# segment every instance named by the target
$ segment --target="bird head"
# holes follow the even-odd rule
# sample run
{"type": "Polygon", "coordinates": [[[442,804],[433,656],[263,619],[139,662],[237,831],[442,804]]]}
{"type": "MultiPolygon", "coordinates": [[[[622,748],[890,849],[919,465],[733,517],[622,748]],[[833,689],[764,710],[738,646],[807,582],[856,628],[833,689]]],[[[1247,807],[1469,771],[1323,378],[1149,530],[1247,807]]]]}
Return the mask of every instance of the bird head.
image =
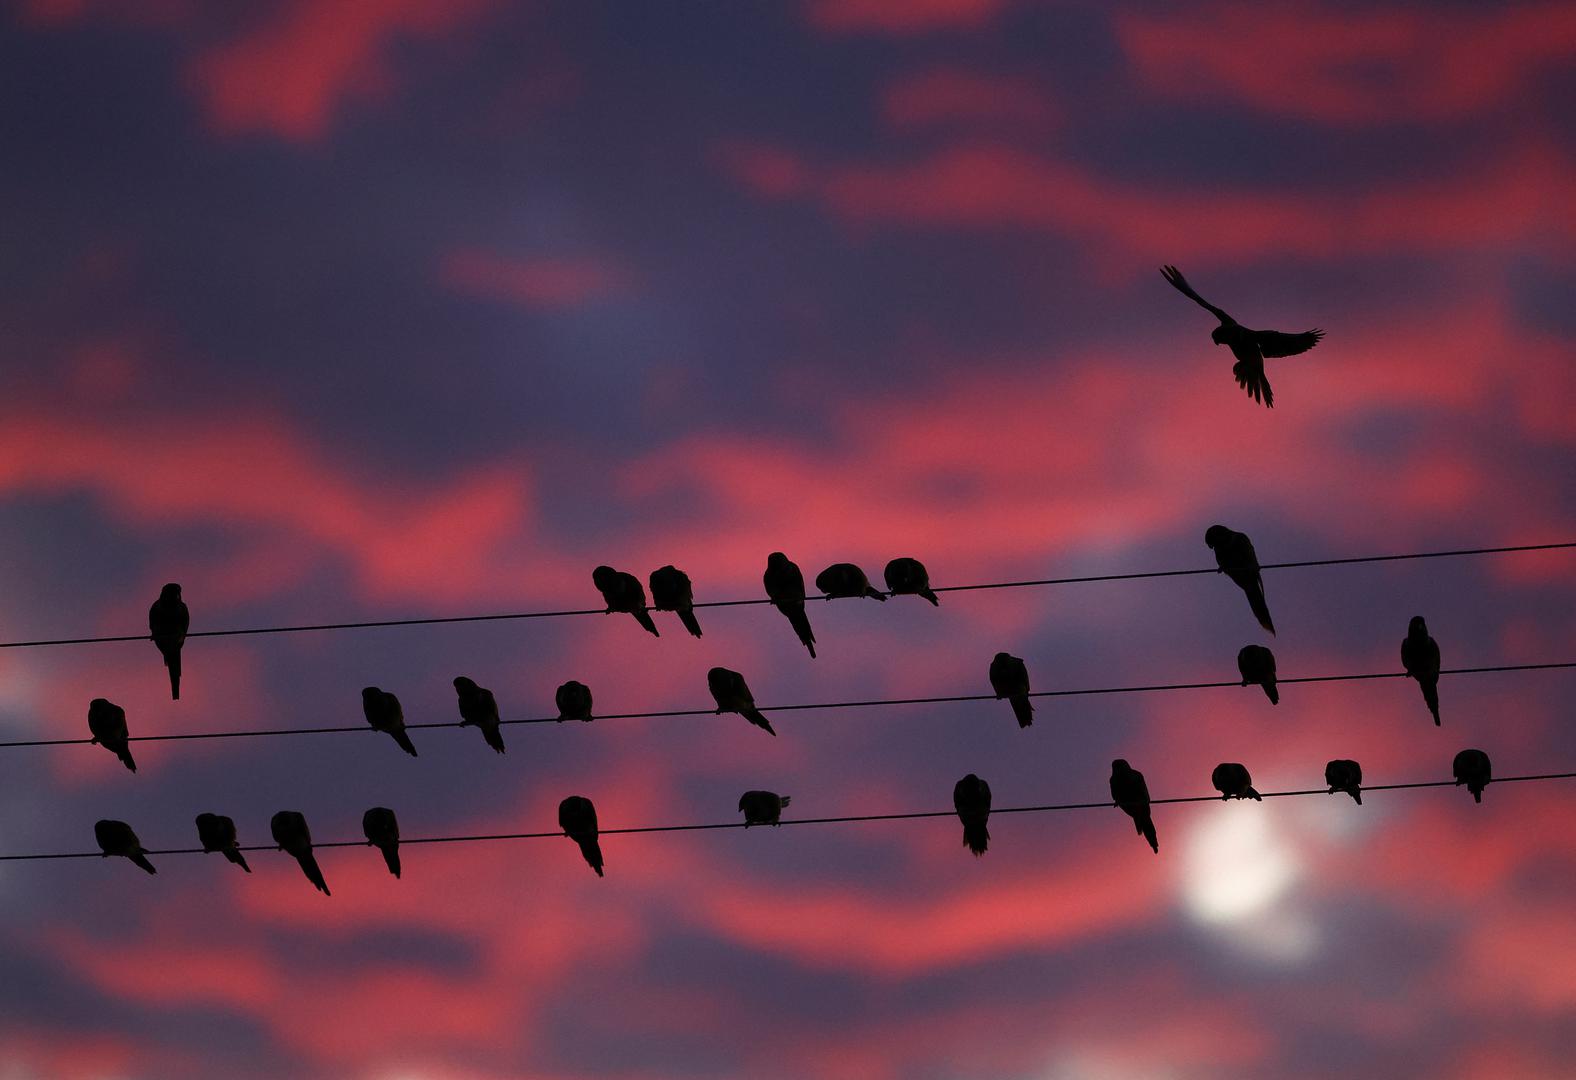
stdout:
{"type": "Polygon", "coordinates": [[[458,676],[453,679],[453,684],[457,691],[461,693],[468,693],[477,689],[477,684],[469,678],[464,676],[458,676]]]}
{"type": "Polygon", "coordinates": [[[600,565],[593,570],[592,576],[594,585],[599,589],[605,589],[611,587],[616,578],[617,571],[607,565],[600,565]]]}
{"type": "Polygon", "coordinates": [[[1113,774],[1122,774],[1131,771],[1129,763],[1124,759],[1116,759],[1112,761],[1112,770],[1113,774]]]}
{"type": "Polygon", "coordinates": [[[769,553],[767,562],[769,567],[775,567],[780,566],[788,562],[787,556],[780,551],[769,553]]]}
{"type": "Polygon", "coordinates": [[[376,703],[381,697],[383,692],[378,688],[374,686],[363,687],[361,692],[362,698],[364,703],[376,703]]]}
{"type": "Polygon", "coordinates": [[[1220,524],[1216,524],[1207,529],[1204,538],[1206,545],[1212,549],[1227,541],[1231,533],[1229,528],[1220,524]]]}
{"type": "Polygon", "coordinates": [[[1212,341],[1217,345],[1227,344],[1227,328],[1223,325],[1215,328],[1211,334],[1212,341]]]}
{"type": "Polygon", "coordinates": [[[181,586],[177,583],[167,583],[161,588],[160,599],[164,601],[179,601],[181,598],[181,586]]]}
{"type": "Polygon", "coordinates": [[[1423,637],[1427,635],[1427,629],[1424,617],[1420,616],[1413,616],[1409,623],[1409,636],[1416,637],[1423,637]]]}

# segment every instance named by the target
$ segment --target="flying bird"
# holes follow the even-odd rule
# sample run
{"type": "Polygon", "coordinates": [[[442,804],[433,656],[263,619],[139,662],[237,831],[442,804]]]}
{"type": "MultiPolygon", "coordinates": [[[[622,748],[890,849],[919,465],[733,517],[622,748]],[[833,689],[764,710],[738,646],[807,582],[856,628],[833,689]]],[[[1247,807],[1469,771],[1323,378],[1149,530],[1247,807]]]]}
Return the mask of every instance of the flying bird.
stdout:
{"type": "Polygon", "coordinates": [[[1133,819],[1136,831],[1146,839],[1154,852],[1158,854],[1158,838],[1151,814],[1150,797],[1143,774],[1129,765],[1125,759],[1117,759],[1112,762],[1110,789],[1114,804],[1133,819]]]}
{"type": "Polygon", "coordinates": [[[372,807],[364,813],[362,824],[364,834],[369,845],[378,847],[391,874],[398,879],[402,875],[399,851],[399,829],[394,811],[385,807],[372,807]]]}
{"type": "Polygon", "coordinates": [[[362,701],[365,718],[373,729],[389,734],[408,755],[417,756],[417,752],[406,731],[402,707],[396,695],[373,686],[362,689],[362,701]]]}
{"type": "Polygon", "coordinates": [[[123,821],[113,820],[100,820],[95,823],[94,834],[103,856],[119,856],[127,858],[149,874],[157,874],[156,869],[146,857],[145,851],[131,826],[123,821]]]}
{"type": "Polygon", "coordinates": [[[196,816],[195,821],[202,849],[206,853],[220,852],[229,861],[250,873],[250,868],[239,848],[235,823],[230,817],[211,813],[203,813],[196,816]]]}
{"type": "Polygon", "coordinates": [[[884,602],[887,596],[873,588],[863,570],[853,563],[836,563],[823,570],[816,578],[815,583],[827,599],[850,597],[868,597],[884,602]]]}
{"type": "Polygon", "coordinates": [[[1236,532],[1223,525],[1217,524],[1206,530],[1205,542],[1214,552],[1218,568],[1243,590],[1246,595],[1252,611],[1260,625],[1274,636],[1275,630],[1264,594],[1260,568],[1251,540],[1245,533],[1236,532]]]}
{"type": "Polygon", "coordinates": [[[1167,265],[1161,271],[1166,280],[1178,290],[1217,317],[1221,325],[1212,331],[1212,341],[1217,345],[1227,345],[1237,360],[1232,369],[1237,382],[1255,401],[1261,401],[1266,407],[1273,408],[1273,394],[1264,370],[1264,359],[1286,357],[1301,354],[1316,346],[1325,334],[1321,329],[1315,329],[1299,333],[1285,333],[1277,331],[1255,331],[1242,326],[1222,310],[1210,304],[1194,291],[1176,267],[1167,265]]]}
{"type": "Polygon", "coordinates": [[[661,636],[648,611],[645,592],[639,580],[634,575],[603,565],[595,568],[592,575],[594,584],[601,594],[606,604],[606,614],[622,612],[631,614],[639,624],[654,636],[661,636]]]}
{"type": "Polygon", "coordinates": [[[272,837],[279,848],[295,858],[309,881],[326,896],[331,894],[313,853],[310,832],[304,815],[297,811],[282,810],[273,815],[270,824],[272,837]]]}
{"type": "Polygon", "coordinates": [[[1441,725],[1438,695],[1438,683],[1441,667],[1441,657],[1438,643],[1429,635],[1425,620],[1422,616],[1415,616],[1410,620],[1408,633],[1401,646],[1401,657],[1406,674],[1418,682],[1425,702],[1437,727],[1441,725]]]}
{"type": "Polygon", "coordinates": [[[590,799],[577,795],[572,795],[561,801],[558,812],[558,822],[565,835],[577,843],[587,863],[600,878],[604,876],[604,863],[598,840],[598,828],[595,808],[590,799]]]}
{"type": "Polygon", "coordinates": [[[1466,749],[1459,752],[1453,760],[1453,774],[1457,785],[1465,784],[1474,797],[1475,802],[1480,803],[1483,790],[1492,781],[1491,764],[1487,753],[1477,749],[1466,749]]]}
{"type": "Polygon", "coordinates": [[[1361,794],[1362,769],[1357,761],[1349,759],[1335,759],[1328,762],[1325,768],[1325,780],[1329,787],[1329,793],[1343,792],[1348,794],[1361,806],[1361,794]]]}
{"type": "Polygon", "coordinates": [[[1276,662],[1272,651],[1266,647],[1258,645],[1246,645],[1239,652],[1237,661],[1243,687],[1253,684],[1261,686],[1272,704],[1278,704],[1279,696],[1276,679],[1276,662]]]}
{"type": "Polygon", "coordinates": [[[189,627],[189,611],[181,597],[181,587],[177,582],[164,585],[158,598],[150,607],[148,616],[150,633],[168,671],[173,701],[178,699],[181,674],[181,652],[189,627]]]}
{"type": "Polygon", "coordinates": [[[888,590],[895,595],[918,595],[927,600],[934,606],[939,606],[939,599],[930,586],[927,569],[919,560],[907,557],[900,557],[889,561],[884,570],[884,577],[888,590]]]}
{"type": "Polygon", "coordinates": [[[955,784],[953,796],[955,809],[963,827],[963,842],[977,858],[988,849],[989,834],[987,825],[991,804],[991,792],[988,783],[971,772],[955,784]]]}
{"type": "Polygon", "coordinates": [[[1252,787],[1250,775],[1246,767],[1239,763],[1219,763],[1212,772],[1211,781],[1216,790],[1222,792],[1222,799],[1250,799],[1262,801],[1262,796],[1252,787]]]}
{"type": "Polygon", "coordinates": [[[781,811],[791,803],[791,796],[780,796],[773,792],[760,790],[752,790],[744,793],[739,800],[739,810],[745,814],[745,826],[758,825],[769,825],[776,826],[780,824],[781,811]]]}
{"type": "Polygon", "coordinates": [[[799,567],[780,552],[773,552],[768,556],[767,565],[763,578],[766,593],[773,604],[789,621],[799,639],[807,648],[811,657],[815,658],[815,638],[805,610],[806,593],[803,575],[799,567]]]}
{"type": "Polygon", "coordinates": [[[491,690],[479,686],[468,677],[460,676],[452,680],[457,694],[459,712],[462,718],[460,726],[478,726],[487,744],[499,754],[505,753],[505,746],[500,729],[500,720],[498,706],[491,690]]]}
{"type": "Polygon", "coordinates": [[[136,766],[129,747],[129,733],[124,709],[102,698],[95,698],[90,702],[87,721],[91,735],[90,744],[99,744],[114,753],[130,771],[135,772],[136,766]]]}
{"type": "Polygon", "coordinates": [[[592,710],[592,694],[588,686],[575,680],[571,680],[558,687],[554,697],[559,713],[558,721],[576,720],[589,722],[593,719],[592,710]]]}
{"type": "Polygon", "coordinates": [[[713,667],[708,671],[707,678],[708,687],[717,705],[716,713],[731,712],[743,716],[752,724],[775,736],[775,732],[767,718],[756,708],[754,698],[740,672],[721,667],[713,667]]]}
{"type": "Polygon", "coordinates": [[[698,638],[702,636],[702,631],[693,610],[693,590],[691,581],[687,574],[671,565],[666,565],[652,572],[649,579],[653,607],[657,610],[676,612],[685,627],[691,635],[698,638]]]}
{"type": "Polygon", "coordinates": [[[1020,729],[1032,725],[1033,706],[1029,697],[1030,685],[1025,663],[1022,659],[1000,651],[994,656],[989,668],[989,679],[996,699],[1009,698],[1020,729]]]}

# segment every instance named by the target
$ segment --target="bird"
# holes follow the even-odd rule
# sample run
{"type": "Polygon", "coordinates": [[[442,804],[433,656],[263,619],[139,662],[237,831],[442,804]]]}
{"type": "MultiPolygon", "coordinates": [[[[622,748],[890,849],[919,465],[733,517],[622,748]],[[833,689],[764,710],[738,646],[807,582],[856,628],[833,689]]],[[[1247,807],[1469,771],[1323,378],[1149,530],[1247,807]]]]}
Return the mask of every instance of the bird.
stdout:
{"type": "Polygon", "coordinates": [[[1243,590],[1246,595],[1252,611],[1260,625],[1273,636],[1275,629],[1264,594],[1260,568],[1252,543],[1247,534],[1236,532],[1221,524],[1216,524],[1206,530],[1205,542],[1214,552],[1218,568],[1243,590]]]}
{"type": "Polygon", "coordinates": [[[402,707],[396,695],[373,686],[362,689],[362,701],[365,718],[373,729],[387,733],[408,755],[417,756],[417,752],[406,731],[402,707]]]}
{"type": "Polygon", "coordinates": [[[310,832],[304,815],[298,811],[282,810],[274,814],[270,823],[271,834],[278,847],[295,858],[309,881],[327,897],[331,894],[313,853],[310,832]]]}
{"type": "Polygon", "coordinates": [[[1221,325],[1212,331],[1212,341],[1217,345],[1227,345],[1237,360],[1232,369],[1237,382],[1255,401],[1261,401],[1268,408],[1273,408],[1273,392],[1264,371],[1264,359],[1286,357],[1304,353],[1318,344],[1325,332],[1317,328],[1299,333],[1287,333],[1276,331],[1257,331],[1246,328],[1222,310],[1208,303],[1191,287],[1176,267],[1167,265],[1160,271],[1171,285],[1217,317],[1221,325]]]}
{"type": "Polygon", "coordinates": [[[243,854],[239,848],[235,823],[231,817],[210,813],[197,814],[195,821],[202,849],[206,853],[220,852],[229,861],[243,869],[247,873],[251,872],[243,854]]]}
{"type": "Polygon", "coordinates": [[[1253,684],[1261,685],[1271,704],[1278,704],[1279,696],[1276,678],[1276,660],[1271,650],[1263,646],[1250,644],[1242,648],[1239,652],[1237,660],[1239,671],[1242,677],[1242,686],[1253,684]]]}
{"type": "Polygon", "coordinates": [[[756,707],[753,697],[743,677],[739,672],[721,667],[712,667],[707,674],[708,687],[717,705],[716,713],[733,712],[745,717],[750,723],[775,736],[775,732],[769,721],[756,707]]]}
{"type": "Polygon", "coordinates": [[[452,680],[457,694],[459,711],[462,718],[460,726],[477,726],[481,731],[487,744],[497,753],[505,754],[505,745],[501,734],[498,706],[491,690],[479,686],[468,677],[458,676],[452,680]]]}
{"type": "Polygon", "coordinates": [[[836,563],[823,570],[815,579],[816,587],[829,599],[848,597],[868,597],[884,602],[887,596],[873,588],[863,570],[853,563],[836,563]]]}
{"type": "Polygon", "coordinates": [[[1216,790],[1222,792],[1222,799],[1250,799],[1262,801],[1262,796],[1252,787],[1249,772],[1241,763],[1219,763],[1212,772],[1211,781],[1216,790]]]}
{"type": "Polygon", "coordinates": [[[693,610],[693,589],[691,581],[687,574],[671,565],[666,565],[652,572],[649,579],[653,607],[657,610],[676,612],[685,627],[691,635],[698,638],[702,636],[702,631],[693,610]]]}
{"type": "Polygon", "coordinates": [[[958,780],[954,787],[953,799],[956,812],[963,826],[963,844],[969,848],[977,858],[988,849],[989,834],[987,825],[991,804],[991,792],[988,783],[976,775],[971,773],[958,780]]]}
{"type": "Polygon", "coordinates": [[[182,599],[181,585],[177,583],[167,583],[162,587],[159,597],[150,607],[148,616],[150,633],[155,644],[161,654],[169,676],[172,700],[180,700],[181,652],[189,627],[189,611],[182,599]]]}
{"type": "Polygon", "coordinates": [[[1029,697],[1030,685],[1025,663],[1022,659],[1000,651],[994,656],[989,668],[989,680],[997,699],[1009,698],[1020,729],[1026,728],[1032,724],[1033,706],[1029,697]]]}
{"type": "Polygon", "coordinates": [[[939,606],[939,599],[930,586],[927,569],[919,560],[908,557],[899,557],[888,562],[884,570],[884,579],[888,589],[894,595],[918,595],[927,600],[934,606],[939,606]]]}
{"type": "Polygon", "coordinates": [[[645,592],[639,581],[634,575],[602,565],[595,568],[592,575],[594,584],[601,594],[606,604],[606,613],[626,612],[632,615],[639,624],[654,636],[661,636],[647,609],[645,592]]]}
{"type": "Polygon", "coordinates": [[[1327,763],[1324,774],[1326,782],[1329,786],[1329,793],[1343,792],[1348,794],[1361,806],[1361,789],[1362,771],[1358,761],[1347,759],[1333,759],[1327,763]]]}
{"type": "Polygon", "coordinates": [[[379,847],[390,873],[398,879],[401,875],[401,865],[399,851],[399,831],[395,812],[386,807],[370,807],[363,815],[362,828],[369,845],[379,847]]]}
{"type": "Polygon", "coordinates": [[[131,826],[123,821],[105,819],[97,821],[94,827],[94,835],[103,856],[121,856],[127,858],[149,874],[157,874],[156,869],[146,856],[145,851],[131,826]]]}
{"type": "Polygon", "coordinates": [[[1114,804],[1133,819],[1136,831],[1146,839],[1154,852],[1158,854],[1158,840],[1150,809],[1150,798],[1143,774],[1130,766],[1126,759],[1115,759],[1112,763],[1110,790],[1114,804]]]}
{"type": "Polygon", "coordinates": [[[1422,616],[1414,616],[1410,621],[1407,635],[1401,645],[1401,658],[1406,674],[1418,682],[1424,699],[1437,727],[1441,725],[1438,695],[1438,681],[1440,673],[1441,657],[1438,643],[1429,635],[1425,620],[1422,616]]]}
{"type": "Polygon", "coordinates": [[[99,744],[117,755],[129,771],[136,772],[137,768],[129,747],[129,736],[125,710],[103,698],[94,698],[90,703],[88,713],[88,726],[92,737],[89,744],[99,744]]]}
{"type": "Polygon", "coordinates": [[[559,825],[565,835],[577,843],[587,863],[599,877],[604,877],[604,863],[598,840],[598,825],[594,806],[590,799],[577,795],[573,795],[561,800],[558,812],[559,825]]]}
{"type": "Polygon", "coordinates": [[[745,826],[758,825],[779,826],[781,811],[791,803],[791,796],[780,796],[773,792],[761,790],[752,790],[744,793],[739,800],[739,810],[745,814],[745,826]]]}
{"type": "Polygon", "coordinates": [[[1459,752],[1453,760],[1453,774],[1457,785],[1465,784],[1474,797],[1475,802],[1481,803],[1481,796],[1484,789],[1492,780],[1490,759],[1486,753],[1477,749],[1466,749],[1459,752]]]}
{"type": "Polygon", "coordinates": [[[805,645],[812,659],[815,658],[815,638],[805,610],[806,593],[803,575],[799,567],[782,552],[769,553],[763,581],[768,598],[789,621],[801,643],[805,645]]]}
{"type": "Polygon", "coordinates": [[[559,712],[558,721],[575,720],[589,722],[593,719],[592,710],[592,693],[587,685],[571,679],[558,687],[555,696],[555,702],[559,712]]]}

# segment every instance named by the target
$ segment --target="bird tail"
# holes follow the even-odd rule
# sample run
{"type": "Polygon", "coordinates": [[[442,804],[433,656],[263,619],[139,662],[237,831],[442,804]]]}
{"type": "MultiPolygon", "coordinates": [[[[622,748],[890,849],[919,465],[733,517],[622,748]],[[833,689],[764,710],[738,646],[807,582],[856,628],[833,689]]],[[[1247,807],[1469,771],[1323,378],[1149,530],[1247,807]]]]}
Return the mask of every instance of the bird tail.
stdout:
{"type": "Polygon", "coordinates": [[[604,877],[604,863],[597,836],[593,835],[586,837],[577,837],[576,841],[588,865],[594,870],[598,877],[604,877]]]}
{"type": "Polygon", "coordinates": [[[748,706],[740,711],[750,723],[763,729],[773,736],[776,734],[769,721],[760,711],[752,706],[748,706]]]}
{"type": "Polygon", "coordinates": [[[791,797],[787,796],[781,796],[779,801],[780,803],[780,807],[785,809],[791,804],[791,797]]]}
{"type": "Polygon", "coordinates": [[[397,844],[391,844],[381,848],[384,860],[391,874],[398,879],[401,875],[401,863],[397,844]]]}
{"type": "Polygon", "coordinates": [[[1245,590],[1252,611],[1259,624],[1271,634],[1275,635],[1275,629],[1263,591],[1262,582],[1255,581],[1245,590]]]}
{"type": "Polygon", "coordinates": [[[235,848],[228,848],[224,850],[225,859],[239,866],[247,873],[251,873],[250,869],[242,852],[235,848]]]}
{"type": "Polygon", "coordinates": [[[179,648],[164,654],[165,664],[168,670],[172,696],[172,700],[179,700],[180,695],[181,663],[181,656],[179,648]]]}
{"type": "Polygon", "coordinates": [[[415,748],[405,728],[401,727],[396,729],[392,729],[390,733],[398,745],[408,754],[413,757],[418,756],[415,748]]]}
{"type": "Polygon", "coordinates": [[[780,609],[789,620],[799,639],[807,648],[811,657],[815,659],[815,637],[806,612],[802,604],[792,607],[784,607],[780,609]]]}
{"type": "Polygon", "coordinates": [[[505,746],[501,731],[496,724],[490,724],[482,728],[486,743],[499,754],[505,753],[505,746]]]}
{"type": "Polygon", "coordinates": [[[1136,819],[1138,830],[1145,838],[1154,852],[1158,854],[1158,841],[1157,832],[1151,816],[1146,815],[1140,819],[1136,819]]]}
{"type": "Polygon", "coordinates": [[[308,880],[320,891],[326,896],[331,895],[329,888],[313,853],[309,850],[297,855],[297,860],[308,880]]]}
{"type": "Polygon", "coordinates": [[[157,874],[156,869],[142,851],[138,851],[129,856],[131,861],[149,874],[157,874]]]}
{"type": "Polygon", "coordinates": [[[1250,798],[1257,801],[1262,801],[1262,796],[1252,786],[1248,786],[1239,798],[1250,798]]]}
{"type": "Polygon", "coordinates": [[[1469,787],[1476,803],[1481,803],[1481,798],[1483,790],[1483,786],[1474,784],[1469,787]]]}
{"type": "Polygon", "coordinates": [[[919,595],[930,602],[934,606],[939,606],[939,599],[933,590],[927,588],[919,591],[919,595]]]}
{"type": "Polygon", "coordinates": [[[1360,788],[1352,787],[1349,792],[1359,807],[1362,803],[1360,788]]]}
{"type": "Polygon", "coordinates": [[[119,758],[129,770],[135,773],[137,768],[128,744],[123,744],[115,751],[119,758]]]}
{"type": "Polygon", "coordinates": [[[1278,687],[1274,679],[1264,682],[1263,687],[1268,698],[1274,706],[1279,704],[1279,698],[1278,687]]]}
{"type": "Polygon", "coordinates": [[[1011,698],[1012,707],[1020,729],[1029,727],[1032,723],[1033,707],[1031,700],[1026,696],[1017,695],[1011,698]]]}
{"type": "Polygon", "coordinates": [[[661,636],[647,608],[632,612],[633,617],[639,622],[641,626],[654,636],[661,636]]]}
{"type": "Polygon", "coordinates": [[[989,835],[987,826],[984,820],[964,822],[963,833],[963,842],[973,853],[977,857],[983,854],[988,848],[989,835]]]}
{"type": "Polygon", "coordinates": [[[1441,726],[1437,685],[1437,681],[1420,682],[1423,696],[1436,725],[1441,726]]]}
{"type": "Polygon", "coordinates": [[[678,612],[680,620],[691,635],[697,638],[702,637],[702,632],[697,618],[692,609],[685,609],[678,612]]]}
{"type": "Polygon", "coordinates": [[[876,599],[883,602],[887,599],[886,595],[872,586],[867,586],[864,596],[876,599]]]}

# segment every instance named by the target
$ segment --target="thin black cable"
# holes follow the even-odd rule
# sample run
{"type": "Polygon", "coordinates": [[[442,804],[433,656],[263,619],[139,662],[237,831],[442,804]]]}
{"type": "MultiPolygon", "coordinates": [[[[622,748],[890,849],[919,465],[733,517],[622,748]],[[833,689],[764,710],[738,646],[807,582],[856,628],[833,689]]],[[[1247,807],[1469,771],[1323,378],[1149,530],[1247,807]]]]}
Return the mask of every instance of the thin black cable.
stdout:
{"type": "MultiPolygon", "coordinates": [[[[607,614],[601,607],[524,612],[395,619],[190,631],[186,638],[221,637],[499,621],[607,614]]],[[[1566,542],[1269,563],[1261,564],[1260,570],[1315,567],[1421,559],[1515,553],[1576,548],[1576,541],[1566,542]]],[[[933,587],[934,592],[960,592],[1184,576],[1217,573],[1217,567],[1193,569],[1124,573],[933,587]]],[[[80,645],[152,640],[148,633],[0,642],[0,649],[80,645]]],[[[697,609],[760,605],[772,603],[765,597],[735,600],[698,602],[692,605],[697,609]]],[[[807,599],[818,600],[825,598],[815,594],[807,599]]]]}

